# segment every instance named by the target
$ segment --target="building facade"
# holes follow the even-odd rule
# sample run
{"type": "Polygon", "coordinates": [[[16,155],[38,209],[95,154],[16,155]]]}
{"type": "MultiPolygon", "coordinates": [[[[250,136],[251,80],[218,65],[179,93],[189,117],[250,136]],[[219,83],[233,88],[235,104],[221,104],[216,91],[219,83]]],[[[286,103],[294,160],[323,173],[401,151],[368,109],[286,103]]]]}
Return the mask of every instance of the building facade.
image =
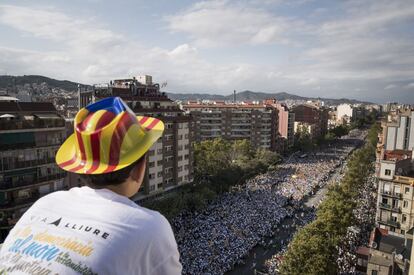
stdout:
{"type": "Polygon", "coordinates": [[[295,133],[299,129],[307,129],[312,139],[316,139],[322,137],[327,133],[328,127],[328,109],[309,104],[303,104],[299,105],[295,105],[292,109],[295,115],[295,133]]]}
{"type": "Polygon", "coordinates": [[[192,121],[191,117],[183,112],[176,103],[169,99],[166,94],[160,91],[159,83],[152,83],[152,76],[140,76],[135,78],[115,80],[106,85],[95,86],[93,91],[92,100],[99,100],[109,96],[117,96],[122,98],[137,115],[150,116],[158,118],[164,122],[165,128],[163,136],[152,146],[148,152],[146,177],[139,191],[133,200],[138,201],[147,199],[154,196],[160,195],[175,188],[193,181],[193,157],[191,128],[192,126],[192,121]]]}
{"type": "Polygon", "coordinates": [[[408,111],[388,118],[388,120],[382,123],[383,130],[380,136],[377,148],[377,164],[376,169],[378,181],[377,223],[380,228],[389,230],[393,234],[403,235],[414,226],[414,162],[413,158],[414,136],[414,130],[413,111],[408,111]]]}
{"type": "Polygon", "coordinates": [[[65,120],[58,115],[52,103],[10,102],[0,102],[0,232],[2,241],[7,236],[8,232],[16,223],[25,211],[39,198],[51,192],[64,189],[64,179],[66,175],[55,163],[55,155],[65,137],[65,120]]]}
{"type": "Polygon", "coordinates": [[[182,109],[192,116],[193,120],[194,140],[198,142],[205,140],[221,137],[227,140],[232,140],[247,139],[254,147],[267,149],[276,151],[278,147],[279,134],[278,127],[279,129],[278,110],[274,106],[266,104],[254,104],[214,102],[207,103],[193,102],[189,102],[182,105],[182,109]]]}
{"type": "Polygon", "coordinates": [[[270,105],[274,107],[278,110],[278,131],[280,136],[282,140],[283,146],[284,147],[282,151],[285,151],[290,148],[294,145],[294,130],[295,114],[288,108],[286,104],[277,102],[276,100],[266,100],[265,103],[266,105],[270,105]]]}

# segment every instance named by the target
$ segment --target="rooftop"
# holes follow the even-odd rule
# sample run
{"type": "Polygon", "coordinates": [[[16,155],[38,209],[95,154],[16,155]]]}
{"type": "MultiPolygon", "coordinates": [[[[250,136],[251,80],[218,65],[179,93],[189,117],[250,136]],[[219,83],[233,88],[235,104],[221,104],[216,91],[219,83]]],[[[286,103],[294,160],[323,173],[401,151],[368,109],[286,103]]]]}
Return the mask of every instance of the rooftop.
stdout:
{"type": "Polygon", "coordinates": [[[392,254],[394,251],[396,255],[402,255],[404,259],[409,259],[411,254],[412,240],[406,240],[405,238],[389,234],[387,229],[375,228],[373,234],[371,237],[371,248],[375,249],[385,253],[392,254]]]}

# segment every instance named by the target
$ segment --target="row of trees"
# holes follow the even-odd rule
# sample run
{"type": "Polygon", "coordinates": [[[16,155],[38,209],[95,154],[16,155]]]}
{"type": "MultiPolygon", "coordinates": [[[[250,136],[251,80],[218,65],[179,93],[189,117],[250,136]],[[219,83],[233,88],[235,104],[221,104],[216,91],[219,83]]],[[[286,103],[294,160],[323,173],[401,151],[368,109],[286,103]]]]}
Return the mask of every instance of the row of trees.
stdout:
{"type": "Polygon", "coordinates": [[[183,210],[196,211],[203,208],[220,193],[229,191],[230,187],[240,183],[248,178],[260,173],[266,172],[268,169],[272,169],[282,160],[277,153],[262,149],[254,149],[248,140],[242,140],[228,141],[220,138],[200,142],[194,144],[194,184],[184,187],[178,192],[165,197],[164,199],[147,204],[146,206],[160,212],[170,219],[183,210]]]}
{"type": "Polygon", "coordinates": [[[317,212],[317,218],[311,223],[299,230],[289,245],[288,249],[280,268],[280,274],[338,274],[338,266],[336,261],[338,258],[338,246],[343,242],[349,227],[353,225],[355,221],[354,210],[357,205],[357,199],[359,194],[359,190],[365,185],[373,167],[373,162],[375,155],[375,149],[377,142],[377,136],[379,129],[379,125],[375,124],[370,129],[365,146],[353,153],[348,162],[347,171],[342,180],[341,184],[337,184],[331,187],[328,192],[325,199],[321,204],[317,212]]]}
{"type": "Polygon", "coordinates": [[[326,135],[316,140],[312,140],[311,136],[309,132],[306,127],[298,128],[295,134],[295,143],[294,150],[308,151],[316,148],[317,146],[333,142],[337,138],[348,134],[352,127],[345,125],[339,125],[332,129],[330,129],[326,135]]]}

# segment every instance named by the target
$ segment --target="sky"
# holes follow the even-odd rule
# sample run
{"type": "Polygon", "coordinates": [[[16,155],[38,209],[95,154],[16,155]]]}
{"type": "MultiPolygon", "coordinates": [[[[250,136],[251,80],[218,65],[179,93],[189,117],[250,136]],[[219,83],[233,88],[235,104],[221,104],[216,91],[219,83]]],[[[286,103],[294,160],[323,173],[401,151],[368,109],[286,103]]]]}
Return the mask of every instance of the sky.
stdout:
{"type": "Polygon", "coordinates": [[[241,91],[246,90],[271,93],[287,92],[303,96],[338,98],[351,98],[381,103],[392,101],[414,103],[414,1],[407,0],[237,0],[189,1],[155,0],[151,1],[135,0],[70,0],[38,1],[0,0],[0,74],[14,75],[35,74],[89,84],[106,83],[113,79],[145,74],[152,75],[155,82],[167,82],[166,91],[180,93],[200,93],[231,94],[233,90],[241,91]]]}

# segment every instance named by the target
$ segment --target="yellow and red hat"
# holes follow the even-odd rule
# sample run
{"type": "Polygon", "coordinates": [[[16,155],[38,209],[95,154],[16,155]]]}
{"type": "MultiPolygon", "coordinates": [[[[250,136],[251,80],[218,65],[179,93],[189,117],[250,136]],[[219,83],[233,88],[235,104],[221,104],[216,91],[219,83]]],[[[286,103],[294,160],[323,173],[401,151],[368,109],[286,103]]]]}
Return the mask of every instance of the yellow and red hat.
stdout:
{"type": "Polygon", "coordinates": [[[131,164],[143,156],[162,134],[164,130],[164,125],[162,121],[153,117],[136,116],[120,97],[109,97],[87,106],[78,112],[75,118],[74,125],[74,133],[65,141],[56,154],[56,162],[59,167],[67,171],[82,174],[100,174],[107,173],[121,169],[131,164]]]}

